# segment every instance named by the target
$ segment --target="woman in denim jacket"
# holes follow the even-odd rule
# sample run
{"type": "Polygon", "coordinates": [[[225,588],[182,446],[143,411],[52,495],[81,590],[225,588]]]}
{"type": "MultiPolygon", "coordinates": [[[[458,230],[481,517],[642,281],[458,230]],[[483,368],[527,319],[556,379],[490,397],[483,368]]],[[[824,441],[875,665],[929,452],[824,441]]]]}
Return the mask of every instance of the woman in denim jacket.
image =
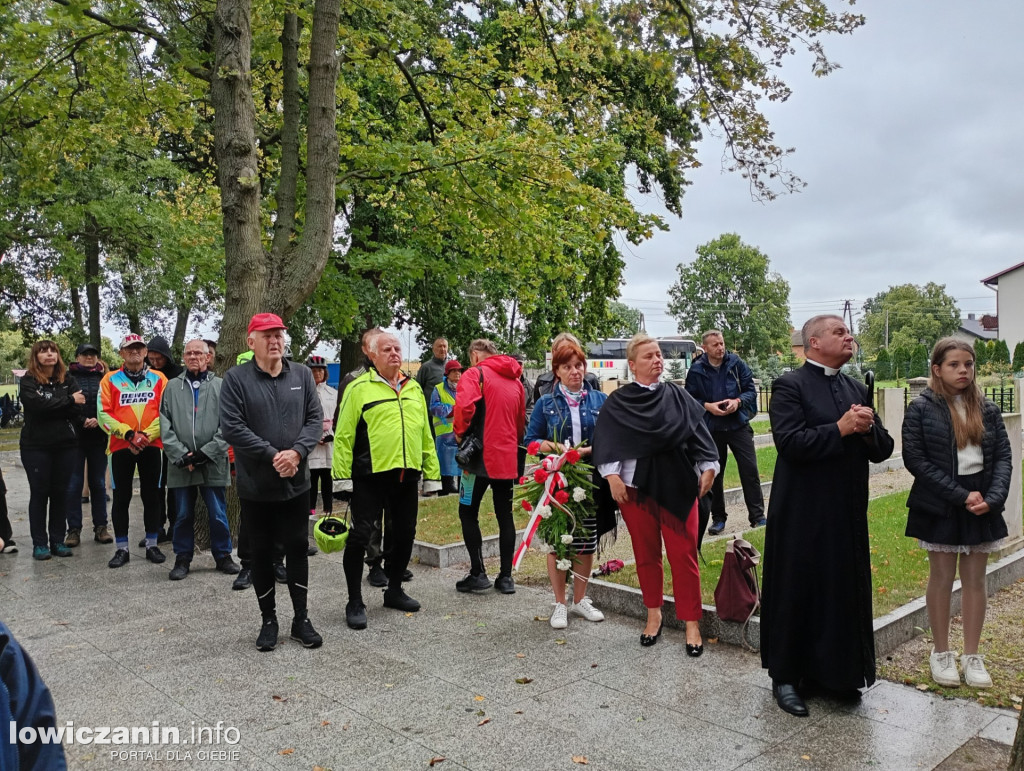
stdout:
{"type": "MultiPolygon", "coordinates": [[[[593,431],[602,405],[607,397],[584,381],[586,362],[582,349],[572,341],[557,343],[552,352],[552,369],[556,378],[554,388],[539,399],[532,412],[525,441],[528,445],[532,442],[540,442],[539,454],[559,453],[582,442],[579,454],[585,459],[590,456],[593,431]]],[[[550,617],[550,625],[556,629],[566,628],[568,611],[594,622],[604,620],[604,614],[594,607],[585,594],[600,536],[615,527],[614,505],[607,493],[607,483],[597,476],[598,488],[595,492],[595,511],[579,523],[587,534],[575,537],[573,544],[575,558],[572,605],[566,607],[566,571],[556,569],[555,554],[548,553],[548,572],[555,598],[554,609],[550,617]]]]}

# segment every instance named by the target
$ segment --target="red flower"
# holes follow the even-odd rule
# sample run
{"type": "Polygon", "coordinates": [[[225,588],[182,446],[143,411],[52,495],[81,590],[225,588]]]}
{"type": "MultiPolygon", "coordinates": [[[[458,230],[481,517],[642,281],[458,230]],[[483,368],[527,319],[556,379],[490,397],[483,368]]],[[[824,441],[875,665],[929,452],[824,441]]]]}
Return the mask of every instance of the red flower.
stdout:
{"type": "Polygon", "coordinates": [[[540,484],[544,484],[548,476],[548,472],[542,468],[539,468],[535,470],[533,475],[534,481],[540,484]]]}
{"type": "Polygon", "coordinates": [[[575,449],[571,449],[567,451],[565,458],[567,462],[571,464],[575,464],[579,461],[581,457],[579,452],[575,449]]]}
{"type": "Polygon", "coordinates": [[[526,484],[528,481],[528,477],[524,476],[520,478],[519,483],[521,485],[526,484]]]}
{"type": "Polygon", "coordinates": [[[532,511],[533,507],[531,503],[527,500],[523,499],[521,502],[523,509],[527,511],[532,511]]]}
{"type": "Polygon", "coordinates": [[[535,441],[528,444],[527,451],[529,455],[536,456],[540,453],[540,447],[541,443],[539,441],[535,441]]]}
{"type": "Polygon", "coordinates": [[[564,505],[568,503],[570,497],[568,491],[564,490],[560,490],[555,493],[554,497],[556,501],[560,504],[564,505]]]}

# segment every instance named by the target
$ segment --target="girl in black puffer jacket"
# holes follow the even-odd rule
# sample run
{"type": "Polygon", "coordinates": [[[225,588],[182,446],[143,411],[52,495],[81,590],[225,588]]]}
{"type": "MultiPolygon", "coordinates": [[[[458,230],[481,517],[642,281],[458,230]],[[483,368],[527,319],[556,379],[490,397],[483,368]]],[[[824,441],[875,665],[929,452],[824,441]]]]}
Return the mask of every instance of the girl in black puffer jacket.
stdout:
{"type": "Polygon", "coordinates": [[[83,421],[81,409],[85,399],[75,379],[68,374],[56,344],[50,340],[38,340],[31,348],[27,371],[21,380],[20,394],[25,413],[25,423],[20,436],[21,457],[30,486],[29,516],[34,558],[40,560],[50,559],[51,555],[71,556],[71,550],[64,545],[68,483],[77,449],[79,431],[83,421]]]}
{"type": "Polygon", "coordinates": [[[985,398],[975,382],[973,347],[966,341],[950,337],[939,340],[932,352],[930,386],[908,408],[902,429],[904,466],[916,477],[907,504],[909,512],[906,534],[917,539],[928,552],[930,571],[926,600],[934,647],[930,659],[931,675],[938,684],[955,687],[961,684],[954,651],[950,651],[948,641],[952,585],[958,569],[962,585],[964,652],[961,663],[968,686],[989,687],[993,684],[977,651],[987,603],[986,567],[989,554],[997,550],[1009,531],[1002,515],[1008,495],[1012,463],[1009,442],[999,407],[985,398]]]}

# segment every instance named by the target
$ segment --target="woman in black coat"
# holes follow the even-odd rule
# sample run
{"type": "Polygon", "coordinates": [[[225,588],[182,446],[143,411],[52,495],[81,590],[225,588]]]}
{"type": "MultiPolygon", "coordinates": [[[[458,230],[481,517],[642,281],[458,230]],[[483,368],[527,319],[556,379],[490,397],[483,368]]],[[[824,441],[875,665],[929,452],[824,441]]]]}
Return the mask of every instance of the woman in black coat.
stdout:
{"type": "Polygon", "coordinates": [[[962,586],[964,652],[960,659],[966,683],[973,687],[990,687],[992,683],[978,649],[987,604],[986,567],[989,554],[997,550],[1009,531],[1002,515],[1008,494],[1011,474],[1011,450],[999,407],[985,398],[975,382],[974,348],[965,340],[949,337],[941,339],[932,351],[929,387],[908,407],[902,428],[904,465],[916,477],[907,502],[909,511],[906,535],[918,538],[920,545],[928,551],[930,570],[926,601],[934,645],[930,660],[931,675],[938,684],[954,687],[961,685],[954,652],[949,649],[950,606],[952,586],[958,570],[962,586]]]}
{"type": "Polygon", "coordinates": [[[47,560],[54,554],[62,557],[71,556],[72,552],[63,542],[65,537],[68,481],[77,452],[79,431],[83,420],[81,409],[85,399],[75,379],[69,375],[56,344],[50,340],[38,340],[31,348],[27,370],[20,383],[20,397],[25,413],[25,421],[20,438],[20,451],[30,488],[29,517],[34,559],[47,560]]]}

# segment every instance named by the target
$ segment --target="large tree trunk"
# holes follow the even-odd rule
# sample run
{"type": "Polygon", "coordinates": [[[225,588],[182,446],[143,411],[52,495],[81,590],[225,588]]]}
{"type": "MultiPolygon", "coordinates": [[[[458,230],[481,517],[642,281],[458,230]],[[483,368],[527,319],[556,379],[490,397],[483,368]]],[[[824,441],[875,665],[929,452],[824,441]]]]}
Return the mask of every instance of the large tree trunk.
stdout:
{"type": "Polygon", "coordinates": [[[100,242],[97,223],[91,214],[88,219],[87,231],[83,239],[84,265],[84,279],[86,295],[88,306],[88,321],[89,341],[98,346],[101,344],[100,283],[100,242]]]}
{"type": "Polygon", "coordinates": [[[211,80],[211,101],[214,108],[214,147],[222,208],[225,251],[226,300],[216,367],[221,371],[244,349],[248,319],[255,313],[266,310],[267,274],[266,257],[261,238],[260,215],[260,186],[255,131],[255,114],[251,78],[251,2],[247,0],[218,0],[214,17],[215,63],[211,80]]]}

